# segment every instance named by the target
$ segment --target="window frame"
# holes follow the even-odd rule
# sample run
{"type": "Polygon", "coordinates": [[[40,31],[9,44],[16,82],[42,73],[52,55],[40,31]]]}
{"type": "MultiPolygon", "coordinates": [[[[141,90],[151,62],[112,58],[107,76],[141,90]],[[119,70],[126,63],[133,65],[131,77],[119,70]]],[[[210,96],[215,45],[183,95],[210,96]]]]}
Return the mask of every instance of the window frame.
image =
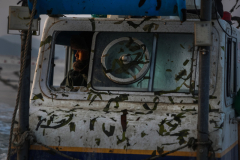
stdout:
{"type": "MultiPolygon", "coordinates": [[[[143,95],[150,96],[155,94],[153,93],[158,91],[133,91],[135,92],[129,91],[111,91],[112,94],[121,94],[138,95],[143,95]]],[[[178,92],[174,92],[161,95],[163,96],[175,96],[188,97],[192,97],[191,90],[189,89],[190,90],[189,93],[178,92]]],[[[91,60],[89,66],[88,80],[91,80],[92,78],[92,74],[93,74],[92,70],[94,58],[94,54],[91,54],[90,58],[91,60]]],[[[194,73],[196,69],[195,70],[196,66],[195,67],[193,62],[191,65],[192,75],[190,79],[190,81],[193,80],[195,80],[196,74],[194,73]]],[[[92,49],[94,52],[95,48],[95,41],[98,33],[101,33],[99,32],[95,32],[94,35],[93,40],[94,46],[92,43],[92,49]]],[[[194,45],[194,50],[192,54],[192,58],[197,57],[196,55],[197,53],[196,48],[194,45]]],[[[103,92],[104,91],[109,91],[107,90],[95,90],[94,88],[90,88],[93,89],[95,91],[103,92]]],[[[170,33],[173,34],[184,34],[182,33],[176,32],[178,33],[170,33]]],[[[194,34],[192,33],[184,33],[187,34],[194,34]]],[[[149,70],[151,68],[151,64],[150,63],[150,67],[149,70]]],[[[158,32],[156,33],[160,33],[162,32],[158,32]]],[[[153,51],[155,50],[154,48],[153,51]]],[[[152,56],[151,59],[152,61],[152,56]]],[[[195,86],[194,89],[195,91],[195,86]]],[[[154,41],[153,42],[154,44],[154,41]]],[[[156,56],[156,53],[155,54],[156,56]]]]}
{"type": "MultiPolygon", "coordinates": [[[[54,45],[54,40],[56,32],[61,31],[81,31],[92,32],[91,23],[88,19],[78,18],[81,19],[81,25],[77,28],[70,27],[80,23],[75,19],[71,19],[59,18],[61,19],[52,25],[51,21],[49,21],[49,26],[45,30],[44,34],[42,38],[43,40],[50,36],[52,37],[52,41],[44,46],[40,47],[40,52],[39,59],[41,66],[40,72],[37,77],[38,79],[36,83],[39,83],[39,88],[44,95],[50,99],[59,100],[88,100],[88,92],[79,92],[55,91],[50,88],[48,82],[49,66],[50,60],[54,45]],[[64,25],[67,23],[69,25],[64,25]],[[64,96],[67,94],[69,96],[64,96]]],[[[116,28],[114,23],[118,20],[114,20],[104,19],[103,21],[99,19],[97,24],[96,22],[95,36],[99,32],[144,32],[140,27],[135,29],[135,28],[128,27],[127,21],[121,24],[116,28]],[[109,25],[113,25],[115,29],[109,29],[109,25]]],[[[152,32],[157,33],[162,33],[160,32],[169,33],[179,33],[194,34],[193,21],[190,21],[180,25],[179,22],[171,22],[167,23],[172,26],[173,29],[169,30],[163,23],[157,20],[149,20],[151,21],[144,22],[143,26],[149,23],[158,23],[161,27],[156,30],[152,30],[152,32]]],[[[157,95],[154,94],[154,92],[121,92],[115,91],[110,95],[102,95],[102,101],[107,101],[111,98],[115,98],[120,94],[129,94],[128,101],[139,102],[152,102],[157,95]]],[[[159,96],[159,102],[169,102],[168,95],[174,97],[174,101],[177,103],[184,100],[184,103],[193,103],[192,94],[178,93],[170,93],[159,96]]],[[[90,61],[88,83],[91,78],[92,66],[92,58],[94,51],[95,41],[93,40],[91,52],[91,57],[90,61]]],[[[195,66],[192,67],[193,71],[192,78],[194,81],[195,77],[194,70],[195,66]]],[[[142,20],[137,19],[131,20],[137,23],[142,20]]],[[[195,49],[194,56],[197,52],[195,49]]],[[[90,87],[89,89],[92,89],[94,92],[94,89],[90,87]]],[[[98,98],[95,100],[99,100],[98,98]]]]}
{"type": "MultiPolygon", "coordinates": [[[[169,34],[167,33],[162,32],[158,32],[153,36],[152,53],[150,57],[151,58],[150,61],[149,74],[150,78],[148,83],[148,87],[144,90],[136,90],[133,92],[148,92],[152,93],[157,92],[167,92],[169,91],[155,91],[153,90],[154,86],[155,66],[156,62],[157,50],[158,39],[161,34],[169,34]]],[[[195,90],[195,86],[192,86],[191,83],[193,79],[194,77],[195,79],[195,75],[193,76],[195,69],[193,69],[193,63],[195,63],[191,60],[191,63],[190,72],[192,72],[192,76],[189,79],[190,84],[189,85],[190,87],[188,92],[170,92],[171,93],[175,93],[180,94],[178,93],[187,94],[191,94],[193,90],[195,90]]],[[[106,89],[98,89],[94,88],[92,84],[91,85],[95,91],[100,91],[98,92],[105,91],[109,91],[113,92],[117,90],[111,90],[112,87],[106,87],[106,89]]],[[[195,47],[194,43],[193,43],[193,47],[191,51],[191,59],[194,59],[195,56],[196,58],[195,51],[195,47]]],[[[129,86],[129,88],[125,88],[123,89],[119,88],[118,90],[123,91],[121,92],[126,92],[128,93],[133,91],[127,91],[132,89],[129,86]]],[[[185,34],[183,33],[168,33],[174,35],[181,34],[185,34]]],[[[184,33],[186,34],[193,35],[193,33],[184,33]]],[[[194,35],[193,38],[192,42],[195,42],[194,41],[194,35]]],[[[100,32],[98,33],[102,33],[104,32],[100,32]]],[[[95,50],[95,49],[96,48],[92,49],[95,50]]],[[[95,58],[93,57],[92,57],[93,59],[95,58]]],[[[93,76],[92,74],[91,76],[93,76]]],[[[195,91],[193,92],[195,93],[195,91]]],[[[97,35],[96,36],[97,38],[97,35]]]]}
{"type": "MultiPolygon", "coordinates": [[[[224,70],[225,74],[223,75],[225,75],[224,79],[225,83],[224,89],[225,101],[226,107],[228,107],[232,105],[233,103],[233,99],[237,92],[237,46],[238,48],[237,43],[238,42],[236,36],[237,36],[235,32],[233,32],[232,37],[225,35],[225,72],[224,70]],[[234,67],[233,84],[231,84],[231,74],[232,74],[231,70],[232,60],[235,62],[234,67]],[[234,49],[232,52],[233,47],[233,43],[235,43],[236,44],[234,49]],[[233,85],[233,93],[231,90],[231,85],[233,85]],[[229,40],[231,40],[231,44],[229,44],[229,40]],[[231,55],[232,56],[233,54],[234,58],[232,59],[231,55]],[[227,54],[230,52],[231,52],[231,54],[227,54]],[[230,63],[230,65],[227,64],[230,63]],[[228,61],[231,60],[230,62],[228,61]]],[[[229,27],[227,30],[229,34],[231,33],[229,33],[231,29],[229,27]]]]}

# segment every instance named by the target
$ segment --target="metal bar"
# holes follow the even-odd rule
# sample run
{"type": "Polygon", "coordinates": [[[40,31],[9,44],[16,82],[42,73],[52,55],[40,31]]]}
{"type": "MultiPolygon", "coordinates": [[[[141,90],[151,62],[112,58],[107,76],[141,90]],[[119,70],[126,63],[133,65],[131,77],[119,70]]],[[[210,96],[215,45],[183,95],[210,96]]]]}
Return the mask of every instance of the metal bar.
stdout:
{"type": "MultiPolygon", "coordinates": [[[[31,64],[31,38],[28,46],[29,46],[27,54],[26,64],[24,74],[22,78],[22,85],[20,93],[19,106],[19,119],[18,130],[20,134],[20,135],[29,130],[29,110],[30,84],[31,64]]],[[[29,141],[25,141],[25,142],[22,147],[18,150],[17,151],[17,160],[28,160],[28,155],[29,141]]],[[[26,42],[28,31],[22,31],[21,40],[21,66],[23,63],[24,53],[26,42]]],[[[22,4],[22,6],[27,6],[27,3],[23,1],[22,4]]]]}
{"type": "Polygon", "coordinates": [[[150,70],[150,78],[148,86],[148,91],[153,91],[153,86],[154,78],[153,80],[155,69],[156,55],[157,47],[157,43],[158,35],[156,32],[154,35],[153,44],[153,48],[151,57],[150,70]]]}
{"type": "MultiPolygon", "coordinates": [[[[30,81],[31,63],[31,45],[29,45],[28,53],[27,54],[27,58],[24,75],[23,74],[22,81],[22,87],[20,93],[19,112],[19,120],[18,129],[20,134],[23,134],[24,132],[29,130],[29,106],[30,88],[30,81]]],[[[27,160],[28,158],[28,151],[29,145],[28,141],[25,141],[22,148],[18,150],[17,155],[17,160],[27,160]]],[[[23,53],[24,51],[26,40],[27,31],[24,31],[22,32],[26,34],[21,36],[21,42],[22,40],[21,49],[23,53]]],[[[23,56],[20,57],[22,57],[21,62],[23,62],[23,56]]]]}
{"type": "Polygon", "coordinates": [[[65,53],[65,64],[67,67],[65,67],[64,74],[64,76],[66,76],[68,72],[68,57],[69,52],[69,48],[67,45],[65,53]]]}
{"type": "MultiPolygon", "coordinates": [[[[210,47],[208,46],[204,46],[200,48],[199,61],[199,79],[198,108],[198,128],[197,126],[198,131],[197,134],[198,142],[208,142],[208,129],[209,109],[209,83],[210,63],[210,47]]],[[[212,1],[210,0],[202,0],[201,3],[201,21],[211,21],[212,7],[212,1]]],[[[204,144],[198,144],[197,151],[197,160],[208,160],[208,145],[204,144]]]]}

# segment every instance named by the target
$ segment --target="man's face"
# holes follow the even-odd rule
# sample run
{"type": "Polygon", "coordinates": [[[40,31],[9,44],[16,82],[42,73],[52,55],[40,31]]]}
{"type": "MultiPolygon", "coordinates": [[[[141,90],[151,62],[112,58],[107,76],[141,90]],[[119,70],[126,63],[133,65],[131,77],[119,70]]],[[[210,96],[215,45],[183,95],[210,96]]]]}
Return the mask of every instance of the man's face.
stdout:
{"type": "Polygon", "coordinates": [[[75,52],[76,61],[81,60],[81,61],[85,60],[89,60],[89,52],[84,50],[77,50],[76,54],[75,52]]]}
{"type": "Polygon", "coordinates": [[[76,61],[81,60],[82,60],[83,56],[82,58],[82,54],[81,50],[77,50],[76,54],[75,52],[76,61]]]}

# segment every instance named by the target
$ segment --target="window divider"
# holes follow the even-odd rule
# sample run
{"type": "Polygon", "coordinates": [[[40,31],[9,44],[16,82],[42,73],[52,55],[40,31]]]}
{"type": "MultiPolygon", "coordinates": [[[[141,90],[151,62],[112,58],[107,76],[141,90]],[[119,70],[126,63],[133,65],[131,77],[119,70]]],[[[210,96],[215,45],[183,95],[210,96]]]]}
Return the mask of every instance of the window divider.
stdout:
{"type": "Polygon", "coordinates": [[[152,93],[153,89],[154,78],[155,68],[156,59],[157,45],[158,35],[156,32],[154,35],[153,44],[153,48],[151,57],[150,66],[150,73],[149,75],[150,77],[148,85],[148,91],[151,91],[152,93]]]}

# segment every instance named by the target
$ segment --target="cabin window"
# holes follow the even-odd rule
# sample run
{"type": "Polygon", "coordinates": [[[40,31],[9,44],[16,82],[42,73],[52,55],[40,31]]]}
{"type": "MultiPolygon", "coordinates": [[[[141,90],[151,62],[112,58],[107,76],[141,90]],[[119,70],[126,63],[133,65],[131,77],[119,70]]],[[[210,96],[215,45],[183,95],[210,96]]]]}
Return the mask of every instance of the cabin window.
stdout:
{"type": "Polygon", "coordinates": [[[236,90],[236,60],[237,60],[236,55],[236,42],[234,41],[230,38],[228,38],[227,43],[227,78],[227,84],[226,88],[227,92],[227,96],[230,97],[234,96],[234,93],[235,95],[237,91],[236,90]]]}
{"type": "Polygon", "coordinates": [[[154,79],[154,91],[189,92],[191,85],[190,86],[192,72],[191,68],[192,64],[193,48],[193,34],[171,34],[159,34],[157,49],[156,63],[154,79]]]}
{"type": "Polygon", "coordinates": [[[91,83],[93,88],[97,90],[135,91],[153,91],[151,92],[159,91],[172,93],[173,92],[178,92],[189,93],[192,85],[191,83],[193,47],[193,34],[168,34],[160,33],[156,35],[152,33],[98,33],[95,43],[94,56],[92,75],[91,83]],[[152,59],[153,54],[155,54],[156,59],[152,59]],[[150,75],[151,69],[153,73],[151,77],[150,75]],[[156,45],[154,45],[154,41],[156,41],[156,45]],[[154,49],[156,52],[152,53],[154,49]]]}
{"type": "Polygon", "coordinates": [[[97,90],[111,90],[134,91],[148,91],[149,73],[150,61],[150,57],[152,52],[153,44],[153,39],[154,35],[151,33],[108,33],[98,33],[95,43],[94,56],[94,60],[92,73],[92,87],[97,90]]]}
{"type": "Polygon", "coordinates": [[[87,83],[89,63],[90,52],[93,33],[91,32],[75,32],[64,31],[60,32],[54,32],[54,39],[52,44],[52,48],[50,64],[49,81],[49,87],[56,91],[62,90],[75,91],[83,91],[83,92],[87,90],[87,83]]]}

